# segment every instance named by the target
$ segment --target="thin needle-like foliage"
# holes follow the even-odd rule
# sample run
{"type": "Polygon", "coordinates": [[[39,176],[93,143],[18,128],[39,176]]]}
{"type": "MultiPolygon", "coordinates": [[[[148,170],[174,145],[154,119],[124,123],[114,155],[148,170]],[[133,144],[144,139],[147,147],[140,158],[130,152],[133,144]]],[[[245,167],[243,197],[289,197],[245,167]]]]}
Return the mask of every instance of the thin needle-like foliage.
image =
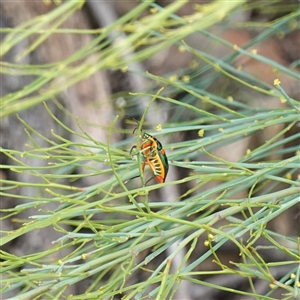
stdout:
{"type": "MultiPolygon", "coordinates": [[[[6,148],[1,149],[3,155],[8,158],[10,163],[1,165],[2,170],[30,175],[39,179],[36,183],[18,181],[11,178],[1,180],[1,197],[22,200],[18,205],[2,210],[2,220],[10,219],[21,224],[18,228],[7,231],[2,230],[0,244],[4,246],[29,232],[42,228],[52,227],[60,233],[60,238],[52,242],[52,246],[44,251],[19,257],[1,249],[1,293],[16,292],[16,299],[65,299],[67,288],[91,279],[82,294],[72,295],[70,299],[172,299],[181,282],[185,281],[194,286],[201,286],[255,299],[275,299],[274,293],[281,289],[284,300],[300,297],[300,239],[295,235],[287,236],[267,227],[269,223],[299,204],[300,187],[298,174],[300,161],[299,148],[295,145],[300,135],[294,128],[299,125],[299,102],[288,95],[278,82],[274,85],[260,82],[241,70],[232,68],[232,61],[241,53],[270,65],[288,75],[299,80],[299,74],[294,70],[247,51],[247,47],[237,48],[235,54],[218,59],[192,47],[183,39],[195,32],[202,32],[215,42],[226,42],[204,30],[224,19],[226,15],[240,9],[246,1],[215,1],[204,10],[188,17],[179,17],[174,14],[186,1],[174,1],[164,9],[153,4],[156,13],[138,18],[155,1],[143,1],[136,8],[107,28],[99,30],[93,41],[64,61],[47,65],[23,65],[1,62],[2,73],[36,76],[34,81],[23,89],[4,96],[1,100],[1,114],[3,118],[20,112],[40,103],[61,130],[51,130],[51,138],[45,137],[18,115],[30,142],[26,151],[6,148]],[[129,46],[136,51],[133,60],[142,61],[174,43],[205,64],[204,68],[185,70],[190,81],[170,78],[170,74],[159,76],[147,72],[140,74],[149,80],[149,91],[127,95],[127,101],[134,104],[138,97],[151,96],[150,106],[156,101],[166,112],[173,110],[169,123],[161,124],[161,131],[152,130],[156,125],[146,131],[158,138],[166,137],[168,142],[164,144],[170,165],[186,174],[176,180],[158,184],[153,180],[146,186],[136,178],[134,183],[129,179],[141,173],[141,157],[137,160],[130,156],[129,150],[139,137],[132,134],[132,129],[123,129],[117,121],[124,116],[116,116],[107,132],[107,143],[94,140],[81,126],[82,121],[63,109],[56,97],[59,93],[102,69],[121,69],[130,63],[121,54],[129,46]],[[257,109],[247,103],[208,92],[209,88],[221,74],[261,94],[271,96],[279,102],[286,98],[286,107],[257,109]],[[272,138],[250,148],[237,161],[228,161],[215,153],[219,149],[277,125],[282,125],[281,130],[272,138]],[[219,284],[204,278],[222,275],[246,278],[250,288],[246,290],[219,284]],[[174,187],[187,186],[185,192],[171,202],[153,195],[168,186],[174,187]],[[224,261],[219,252],[229,243],[241,258],[236,261],[224,261]],[[107,44],[108,33],[114,30],[127,33],[127,39],[119,44],[107,44]],[[56,117],[50,108],[49,101],[68,118],[78,125],[78,131],[56,117]],[[101,178],[97,184],[83,187],[77,182],[92,175],[101,178]],[[278,252],[284,258],[280,261],[268,261],[263,254],[265,250],[278,252]],[[36,188],[37,197],[24,196],[16,192],[21,187],[36,188]],[[34,207],[38,213],[27,220],[19,220],[19,215],[34,207]],[[181,250],[185,251],[183,260],[176,271],[171,264],[181,250]],[[258,279],[267,284],[267,291],[260,295],[253,282],[258,279]],[[117,143],[112,142],[113,134],[126,132],[127,138],[117,143]],[[51,254],[68,249],[70,254],[52,261],[51,254]],[[273,268],[286,266],[284,276],[274,277],[273,268]],[[177,134],[197,133],[188,139],[179,141],[175,139],[177,134]],[[30,159],[47,161],[44,166],[30,165],[30,159]],[[98,62],[91,64],[86,58],[92,54],[98,55],[98,62]],[[209,259],[215,266],[213,271],[202,267],[209,259]],[[166,250],[175,243],[178,250],[166,256],[166,250]],[[199,242],[204,243],[205,251],[199,254],[196,250],[199,242]],[[48,203],[56,203],[56,209],[51,211],[44,208],[48,203]],[[80,137],[82,142],[74,142],[66,133],[80,137]],[[280,160],[267,159],[273,153],[282,155],[280,160]],[[48,143],[47,147],[38,144],[41,139],[48,143]],[[202,83],[198,78],[207,74],[202,83]],[[191,116],[181,120],[182,115],[191,116]],[[81,60],[76,66],[71,63],[81,60]],[[80,168],[85,172],[76,172],[80,168]]],[[[26,56],[53,33],[67,34],[68,30],[60,31],[59,26],[69,15],[81,8],[83,1],[66,1],[44,18],[32,20],[8,32],[2,47],[2,56],[23,39],[38,32],[38,37],[20,56],[26,56]]],[[[271,36],[274,26],[267,29],[249,44],[251,46],[271,36]]],[[[278,29],[284,29],[297,13],[293,12],[277,22],[278,29]]],[[[77,29],[76,34],[86,34],[77,29]]]]}

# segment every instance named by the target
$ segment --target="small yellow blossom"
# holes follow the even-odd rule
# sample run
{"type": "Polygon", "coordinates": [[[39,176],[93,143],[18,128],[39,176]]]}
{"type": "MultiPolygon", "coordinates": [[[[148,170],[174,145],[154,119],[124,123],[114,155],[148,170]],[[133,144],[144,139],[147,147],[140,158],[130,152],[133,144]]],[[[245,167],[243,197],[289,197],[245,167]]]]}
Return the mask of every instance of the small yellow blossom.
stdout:
{"type": "Polygon", "coordinates": [[[186,83],[189,83],[190,81],[190,76],[186,75],[182,77],[182,81],[186,83]]]}
{"type": "Polygon", "coordinates": [[[280,102],[282,103],[286,103],[287,102],[286,98],[282,97],[280,97],[280,102]]]}
{"type": "Polygon", "coordinates": [[[271,289],[277,288],[276,287],[276,285],[275,284],[271,284],[269,285],[271,289]]]}
{"type": "Polygon", "coordinates": [[[201,137],[205,136],[204,135],[204,129],[200,129],[198,132],[198,136],[201,137]]]}
{"type": "Polygon", "coordinates": [[[238,49],[239,51],[239,48],[235,43],[233,46],[233,49],[237,51],[238,49]]]}
{"type": "Polygon", "coordinates": [[[128,70],[128,66],[123,67],[121,68],[121,72],[126,73],[128,70]]]}
{"type": "Polygon", "coordinates": [[[233,97],[231,96],[227,96],[227,100],[230,102],[233,102],[233,97]]]}
{"type": "Polygon", "coordinates": [[[177,80],[178,78],[179,77],[175,74],[174,74],[170,76],[169,79],[172,83],[173,82],[177,80]]]}
{"type": "Polygon", "coordinates": [[[289,180],[293,179],[292,178],[292,174],[291,173],[287,173],[285,177],[289,180]]]}
{"type": "Polygon", "coordinates": [[[223,128],[219,128],[218,131],[220,132],[224,132],[224,129],[223,128]]]}
{"type": "Polygon", "coordinates": [[[206,240],[204,243],[204,244],[206,247],[209,246],[209,241],[206,240]]]}
{"type": "Polygon", "coordinates": [[[184,53],[186,50],[184,46],[182,45],[181,44],[178,48],[178,50],[180,53],[184,53]]]}
{"type": "Polygon", "coordinates": [[[246,152],[247,156],[248,155],[251,153],[251,149],[247,149],[246,152]]]}
{"type": "Polygon", "coordinates": [[[160,132],[162,129],[162,125],[160,124],[159,123],[156,127],[156,131],[160,132]]]}
{"type": "Polygon", "coordinates": [[[278,78],[274,80],[274,85],[277,86],[281,84],[279,83],[281,83],[279,79],[278,78]]]}
{"type": "Polygon", "coordinates": [[[153,8],[150,8],[149,12],[152,14],[154,14],[158,12],[157,8],[151,7],[153,8]]]}

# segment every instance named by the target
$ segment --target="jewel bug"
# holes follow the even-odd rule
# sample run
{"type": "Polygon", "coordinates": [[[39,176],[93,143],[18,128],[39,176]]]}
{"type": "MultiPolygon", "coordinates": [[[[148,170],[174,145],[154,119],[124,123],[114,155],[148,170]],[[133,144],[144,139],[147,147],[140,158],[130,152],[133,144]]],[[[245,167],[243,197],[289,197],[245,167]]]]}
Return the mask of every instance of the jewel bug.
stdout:
{"type": "MultiPolygon", "coordinates": [[[[141,135],[142,140],[141,145],[139,151],[142,155],[144,160],[142,166],[142,171],[144,172],[147,163],[154,175],[154,177],[158,183],[164,183],[169,169],[168,159],[165,151],[161,143],[154,137],[146,132],[142,132],[142,137],[141,135]]],[[[130,155],[133,156],[133,150],[138,148],[135,144],[130,151],[130,155]]],[[[132,132],[134,133],[137,128],[132,132]]],[[[134,119],[137,123],[139,122],[134,119]]],[[[148,180],[146,184],[150,181],[148,180]]]]}

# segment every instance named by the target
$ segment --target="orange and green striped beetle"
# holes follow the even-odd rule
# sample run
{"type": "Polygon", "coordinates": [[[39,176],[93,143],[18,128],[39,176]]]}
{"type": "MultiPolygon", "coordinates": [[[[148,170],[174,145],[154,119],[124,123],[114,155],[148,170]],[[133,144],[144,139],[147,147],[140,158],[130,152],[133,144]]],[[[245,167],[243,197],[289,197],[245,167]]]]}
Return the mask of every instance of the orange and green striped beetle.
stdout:
{"type": "MultiPolygon", "coordinates": [[[[155,178],[158,183],[164,183],[169,169],[168,159],[165,151],[160,142],[156,138],[151,135],[147,133],[143,132],[142,135],[142,142],[140,148],[140,152],[142,155],[144,160],[142,165],[142,169],[143,173],[147,163],[153,173],[155,178]]],[[[133,150],[138,148],[135,144],[130,151],[130,155],[132,155],[133,150]]]]}

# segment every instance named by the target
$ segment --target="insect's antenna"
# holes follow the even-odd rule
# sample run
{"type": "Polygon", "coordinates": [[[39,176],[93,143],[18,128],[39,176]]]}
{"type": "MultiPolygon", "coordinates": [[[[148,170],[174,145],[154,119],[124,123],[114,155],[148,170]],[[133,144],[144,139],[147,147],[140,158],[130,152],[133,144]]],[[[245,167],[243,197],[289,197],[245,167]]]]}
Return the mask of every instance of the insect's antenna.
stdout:
{"type": "Polygon", "coordinates": [[[137,130],[140,125],[140,122],[138,120],[131,116],[127,115],[125,115],[125,119],[126,117],[125,121],[126,123],[130,123],[129,120],[131,120],[137,123],[138,127],[135,127],[133,131],[133,135],[134,134],[136,130],[137,130]]]}
{"type": "Polygon", "coordinates": [[[139,127],[140,122],[138,120],[131,116],[127,115],[125,115],[125,122],[129,124],[131,124],[133,123],[129,121],[134,121],[139,127]]]}

